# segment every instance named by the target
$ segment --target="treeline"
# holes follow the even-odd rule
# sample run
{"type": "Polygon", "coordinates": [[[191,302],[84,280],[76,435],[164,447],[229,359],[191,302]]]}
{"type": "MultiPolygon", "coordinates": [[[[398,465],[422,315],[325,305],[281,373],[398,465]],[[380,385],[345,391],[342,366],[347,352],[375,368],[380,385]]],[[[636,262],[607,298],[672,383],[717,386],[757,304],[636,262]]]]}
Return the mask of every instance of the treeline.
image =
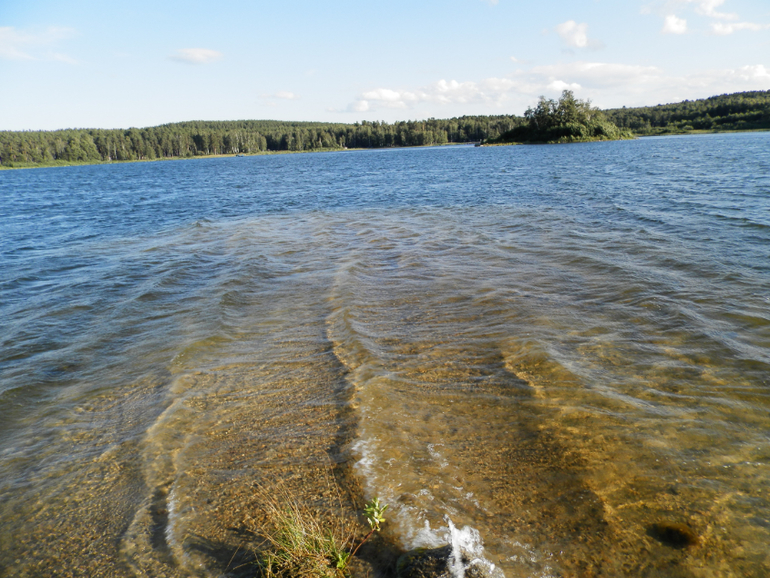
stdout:
{"type": "Polygon", "coordinates": [[[306,151],[351,148],[400,147],[472,142],[495,137],[524,121],[518,116],[502,115],[498,116],[467,116],[445,120],[406,121],[393,123],[363,121],[353,124],[265,121],[182,122],[148,128],[123,130],[75,129],[52,131],[0,131],[0,166],[85,162],[146,160],[228,154],[247,154],[271,151],[306,151]]]}
{"type": "Polygon", "coordinates": [[[705,99],[648,107],[611,109],[603,111],[609,119],[620,128],[627,128],[640,135],[685,132],[696,130],[705,130],[709,131],[770,129],[770,91],[755,91],[720,95],[705,99]]]}

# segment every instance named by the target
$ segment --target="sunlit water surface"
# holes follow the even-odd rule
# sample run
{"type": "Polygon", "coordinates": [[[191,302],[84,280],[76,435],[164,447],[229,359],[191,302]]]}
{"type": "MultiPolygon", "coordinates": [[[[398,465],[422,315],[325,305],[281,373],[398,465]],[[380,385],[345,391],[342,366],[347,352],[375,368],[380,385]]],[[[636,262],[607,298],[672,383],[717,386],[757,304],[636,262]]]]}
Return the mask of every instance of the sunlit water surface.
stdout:
{"type": "Polygon", "coordinates": [[[487,559],[508,576],[768,576],[770,567],[770,133],[644,139],[635,141],[540,147],[457,147],[235,158],[0,172],[0,576],[140,576],[241,575],[252,570],[236,563],[258,515],[254,488],[274,485],[310,501],[324,492],[325,470],[334,469],[352,510],[374,495],[390,505],[386,536],[404,549],[445,544],[448,522],[479,531],[487,559]],[[698,538],[686,548],[661,538],[660,523],[685,524],[698,538]]]}

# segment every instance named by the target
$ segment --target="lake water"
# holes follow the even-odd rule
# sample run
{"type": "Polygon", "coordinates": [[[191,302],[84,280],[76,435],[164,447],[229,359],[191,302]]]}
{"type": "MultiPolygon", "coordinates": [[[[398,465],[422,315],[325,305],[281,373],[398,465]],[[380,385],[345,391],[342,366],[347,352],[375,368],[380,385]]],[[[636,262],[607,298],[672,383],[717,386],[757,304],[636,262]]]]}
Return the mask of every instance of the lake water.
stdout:
{"type": "Polygon", "coordinates": [[[322,504],[331,476],[341,485],[343,508],[353,512],[374,495],[390,505],[383,538],[404,549],[445,543],[449,521],[479,531],[486,555],[508,578],[560,576],[761,577],[770,572],[770,132],[658,138],[573,145],[475,148],[467,146],[193,160],[0,172],[0,576],[243,576],[252,570],[240,564],[259,515],[259,489],[322,504]],[[686,548],[665,537],[662,523],[686,525],[698,538],[686,548]]]}

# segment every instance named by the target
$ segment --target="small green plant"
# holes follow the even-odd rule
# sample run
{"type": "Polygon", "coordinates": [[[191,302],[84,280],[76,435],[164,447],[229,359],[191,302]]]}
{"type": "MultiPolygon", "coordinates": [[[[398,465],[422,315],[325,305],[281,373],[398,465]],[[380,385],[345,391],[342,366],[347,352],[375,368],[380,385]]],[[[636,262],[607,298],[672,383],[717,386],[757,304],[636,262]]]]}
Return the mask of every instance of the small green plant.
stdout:
{"type": "Polygon", "coordinates": [[[335,550],[333,553],[333,560],[337,569],[346,570],[351,554],[347,550],[335,550]]]}
{"type": "Polygon", "coordinates": [[[355,555],[363,544],[369,539],[374,532],[380,531],[380,524],[385,522],[384,513],[388,506],[380,503],[378,497],[374,497],[370,502],[365,505],[364,513],[371,528],[369,532],[359,544],[352,553],[351,556],[355,555]]]}
{"type": "Polygon", "coordinates": [[[385,519],[383,515],[388,506],[383,504],[381,505],[377,496],[370,502],[365,505],[364,512],[368,522],[373,531],[380,531],[380,524],[385,522],[385,519]]]}

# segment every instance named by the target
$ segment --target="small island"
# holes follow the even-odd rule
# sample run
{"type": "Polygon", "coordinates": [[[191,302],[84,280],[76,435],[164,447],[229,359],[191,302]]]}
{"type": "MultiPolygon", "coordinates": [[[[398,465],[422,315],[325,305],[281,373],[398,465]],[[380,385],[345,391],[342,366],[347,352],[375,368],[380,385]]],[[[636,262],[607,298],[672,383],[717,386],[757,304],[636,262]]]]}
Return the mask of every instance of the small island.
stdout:
{"type": "Polygon", "coordinates": [[[586,142],[602,140],[618,140],[635,138],[631,131],[618,128],[598,109],[591,106],[590,100],[576,99],[572,91],[564,90],[558,101],[541,96],[536,107],[527,109],[524,116],[525,122],[493,139],[489,139],[481,144],[545,144],[586,142]]]}

